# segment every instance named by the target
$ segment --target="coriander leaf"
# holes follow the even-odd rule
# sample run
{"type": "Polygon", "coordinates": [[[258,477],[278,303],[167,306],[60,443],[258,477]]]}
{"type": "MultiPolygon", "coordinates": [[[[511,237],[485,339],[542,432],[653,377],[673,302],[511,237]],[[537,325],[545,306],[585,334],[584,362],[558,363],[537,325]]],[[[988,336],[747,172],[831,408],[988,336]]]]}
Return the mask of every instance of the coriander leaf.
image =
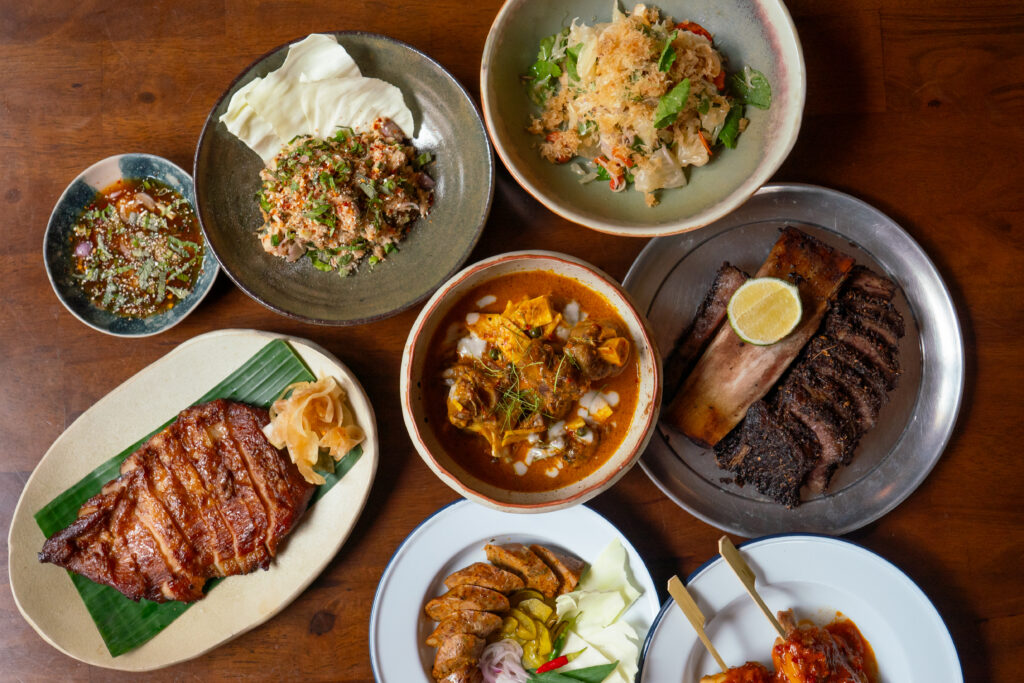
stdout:
{"type": "Polygon", "coordinates": [[[678,30],[674,30],[668,38],[658,61],[658,67],[659,71],[665,72],[669,71],[677,56],[675,51],[672,46],[674,41],[678,35],[678,30]]]}
{"type": "Polygon", "coordinates": [[[594,666],[568,671],[554,671],[537,674],[530,674],[529,683],[601,683],[618,666],[618,661],[607,664],[594,666]]]}
{"type": "Polygon", "coordinates": [[[660,129],[673,124],[685,105],[690,89],[690,82],[688,78],[685,78],[670,91],[660,98],[654,117],[654,126],[660,129]]]}
{"type": "Polygon", "coordinates": [[[578,132],[581,137],[585,137],[591,133],[596,130],[597,126],[596,122],[592,120],[585,120],[578,125],[578,132]]]}
{"type": "Polygon", "coordinates": [[[698,105],[697,110],[699,114],[704,115],[708,113],[710,109],[711,105],[710,99],[707,95],[703,95],[698,105]]]}
{"type": "Polygon", "coordinates": [[[739,122],[743,115],[743,107],[737,102],[735,102],[727,115],[722,128],[718,136],[718,140],[722,142],[727,148],[735,148],[739,134],[739,122]]]}
{"type": "Polygon", "coordinates": [[[747,66],[741,73],[733,74],[729,79],[730,88],[739,102],[763,109],[770,109],[771,99],[771,87],[766,77],[760,72],[747,66]]]}

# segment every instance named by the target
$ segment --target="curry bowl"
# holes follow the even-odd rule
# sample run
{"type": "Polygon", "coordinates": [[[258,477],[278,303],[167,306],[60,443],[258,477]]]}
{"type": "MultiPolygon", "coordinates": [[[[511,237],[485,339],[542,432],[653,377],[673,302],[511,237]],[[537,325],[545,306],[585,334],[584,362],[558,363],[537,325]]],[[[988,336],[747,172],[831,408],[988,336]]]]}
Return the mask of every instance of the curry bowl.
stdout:
{"type": "MultiPolygon", "coordinates": [[[[554,3],[543,0],[507,0],[494,20],[484,47],[480,70],[481,97],[484,120],[497,153],[516,181],[531,195],[559,216],[597,231],[626,236],[651,237],[685,232],[707,225],[733,211],[769,180],[791,151],[800,129],[806,90],[806,74],[800,41],[789,13],[781,0],[664,0],[651,4],[681,23],[695,22],[713,35],[715,47],[723,56],[727,74],[739,74],[746,66],[763,73],[771,87],[770,107],[765,110],[747,106],[743,115],[750,121],[731,149],[715,148],[707,165],[685,167],[686,185],[658,191],[659,204],[647,206],[644,194],[629,187],[624,191],[610,192],[608,179],[585,182],[594,176],[584,171],[592,155],[577,157],[570,163],[552,164],[542,158],[537,148],[545,139],[526,130],[542,110],[530,100],[526,83],[542,40],[568,28],[575,18],[587,25],[610,21],[613,4],[604,0],[576,0],[554,3]]],[[[635,2],[622,2],[622,10],[631,11],[635,2]]]]}
{"type": "Polygon", "coordinates": [[[443,482],[470,500],[502,511],[530,513],[561,509],[584,502],[609,488],[631,468],[647,446],[657,422],[661,395],[661,360],[647,324],[625,291],[611,277],[584,261],[555,252],[526,251],[496,255],[465,268],[437,290],[418,315],[405,344],[400,375],[403,418],[420,457],[443,482]]]}
{"type": "Polygon", "coordinates": [[[48,278],[59,301],[80,321],[98,331],[115,336],[128,337],[150,336],[164,331],[179,323],[202,301],[212,286],[219,269],[217,261],[204,243],[199,271],[191,291],[167,310],[145,317],[127,317],[104,310],[91,301],[79,282],[80,274],[76,272],[73,238],[75,227],[83,213],[105,189],[121,181],[155,179],[180,195],[195,209],[196,203],[192,179],[186,171],[162,157],[143,153],[127,153],[109,157],[94,164],[78,175],[65,190],[57,202],[50,217],[44,237],[43,254],[48,278]]]}

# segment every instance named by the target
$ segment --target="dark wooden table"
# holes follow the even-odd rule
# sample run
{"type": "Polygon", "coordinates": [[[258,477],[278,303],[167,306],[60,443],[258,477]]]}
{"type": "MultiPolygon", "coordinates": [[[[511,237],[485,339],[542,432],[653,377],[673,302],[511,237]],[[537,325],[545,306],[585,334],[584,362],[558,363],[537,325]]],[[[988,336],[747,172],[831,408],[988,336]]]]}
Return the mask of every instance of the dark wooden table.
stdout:
{"type": "MultiPolygon", "coordinates": [[[[96,160],[124,151],[154,152],[188,169],[202,123],[221,92],[250,61],[275,46],[313,31],[355,29],[388,34],[433,55],[477,96],[480,53],[500,1],[400,0],[366,3],[222,0],[178,0],[162,3],[26,2],[0,1],[0,402],[0,543],[5,549],[11,516],[26,479],[53,440],[82,412],[120,383],[193,335],[225,327],[265,329],[310,338],[336,353],[360,377],[375,405],[382,437],[381,462],[369,502],[348,542],[314,584],[276,618],[203,657],[152,675],[162,679],[235,677],[370,680],[366,627],[377,581],[393,550],[421,519],[457,497],[422,464],[405,433],[398,398],[399,357],[416,310],[356,329],[314,327],[279,317],[251,300],[222,275],[204,303],[182,325],[155,337],[126,341],[92,331],[67,313],[48,286],[41,253],[42,236],[53,204],[72,177],[96,160]]],[[[849,192],[888,212],[924,246],[952,290],[963,326],[967,353],[967,384],[956,432],[937,468],[908,500],[881,520],[849,536],[901,566],[932,598],[953,633],[968,681],[1017,681],[1024,670],[1024,466],[1020,453],[1024,376],[1024,288],[1022,284],[1024,193],[1024,8],[1015,0],[974,4],[944,0],[793,1],[790,7],[803,42],[808,70],[808,96],[801,138],[774,180],[816,183],[849,192]]],[[[713,553],[719,532],[673,505],[638,468],[590,504],[620,527],[637,544],[659,586],[673,573],[688,574],[713,553]]],[[[510,249],[541,248],[570,252],[621,278],[646,241],[596,234],[557,218],[523,192],[499,163],[492,215],[471,261],[510,249]]],[[[47,645],[20,616],[8,589],[0,592],[0,678],[129,678],[79,663],[47,645]]],[[[4,562],[0,582],[9,583],[4,562]]]]}

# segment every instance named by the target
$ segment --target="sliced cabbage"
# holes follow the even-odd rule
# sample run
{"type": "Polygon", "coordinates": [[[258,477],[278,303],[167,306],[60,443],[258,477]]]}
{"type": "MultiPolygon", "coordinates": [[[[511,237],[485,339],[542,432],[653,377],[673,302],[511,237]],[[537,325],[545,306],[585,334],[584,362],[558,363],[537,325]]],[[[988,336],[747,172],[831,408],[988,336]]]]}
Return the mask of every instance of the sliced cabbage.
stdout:
{"type": "Polygon", "coordinates": [[[400,127],[405,135],[411,137],[414,131],[413,115],[405,103],[401,92],[396,86],[375,78],[333,78],[310,83],[300,84],[297,90],[299,105],[298,111],[303,114],[305,133],[324,138],[334,135],[339,126],[368,129],[377,117],[389,118],[400,127]]]}
{"type": "Polygon", "coordinates": [[[247,95],[262,81],[257,78],[241,88],[232,96],[227,110],[220,118],[230,132],[241,140],[261,157],[266,164],[274,158],[285,142],[274,131],[273,127],[250,106],[246,100],[247,95]]]}
{"type": "Polygon", "coordinates": [[[361,74],[356,64],[334,37],[322,34],[312,34],[303,40],[291,45],[283,65],[263,78],[246,96],[246,101],[270,124],[281,139],[287,141],[298,135],[308,133],[308,123],[301,107],[297,105],[297,92],[302,83],[313,82],[329,78],[360,78],[361,74]]]}

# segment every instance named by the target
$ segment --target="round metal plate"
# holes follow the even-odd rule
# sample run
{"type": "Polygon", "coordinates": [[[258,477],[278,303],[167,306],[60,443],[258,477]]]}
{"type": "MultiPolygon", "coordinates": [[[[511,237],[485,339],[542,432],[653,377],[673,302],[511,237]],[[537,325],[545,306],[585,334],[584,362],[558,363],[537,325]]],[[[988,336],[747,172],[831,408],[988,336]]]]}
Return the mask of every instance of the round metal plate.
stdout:
{"type": "Polygon", "coordinates": [[[960,327],[950,294],[936,268],[918,244],[894,221],[866,203],[836,191],[811,185],[768,184],[735,212],[697,232],[652,240],[634,262],[623,284],[649,319],[658,347],[668,351],[691,320],[723,260],[752,273],[761,265],[782,227],[792,224],[856,258],[857,262],[891,278],[899,287],[894,304],[905,320],[906,334],[900,342],[901,377],[874,429],[863,436],[851,463],[837,472],[827,493],[805,498],[803,504],[790,511],[754,490],[733,484],[729,473],[717,467],[712,453],[661,422],[640,464],[655,483],[676,503],[709,524],[745,536],[798,531],[845,534],[885,515],[914,491],[935,465],[951,435],[960,405],[964,380],[964,351],[960,327]]]}

